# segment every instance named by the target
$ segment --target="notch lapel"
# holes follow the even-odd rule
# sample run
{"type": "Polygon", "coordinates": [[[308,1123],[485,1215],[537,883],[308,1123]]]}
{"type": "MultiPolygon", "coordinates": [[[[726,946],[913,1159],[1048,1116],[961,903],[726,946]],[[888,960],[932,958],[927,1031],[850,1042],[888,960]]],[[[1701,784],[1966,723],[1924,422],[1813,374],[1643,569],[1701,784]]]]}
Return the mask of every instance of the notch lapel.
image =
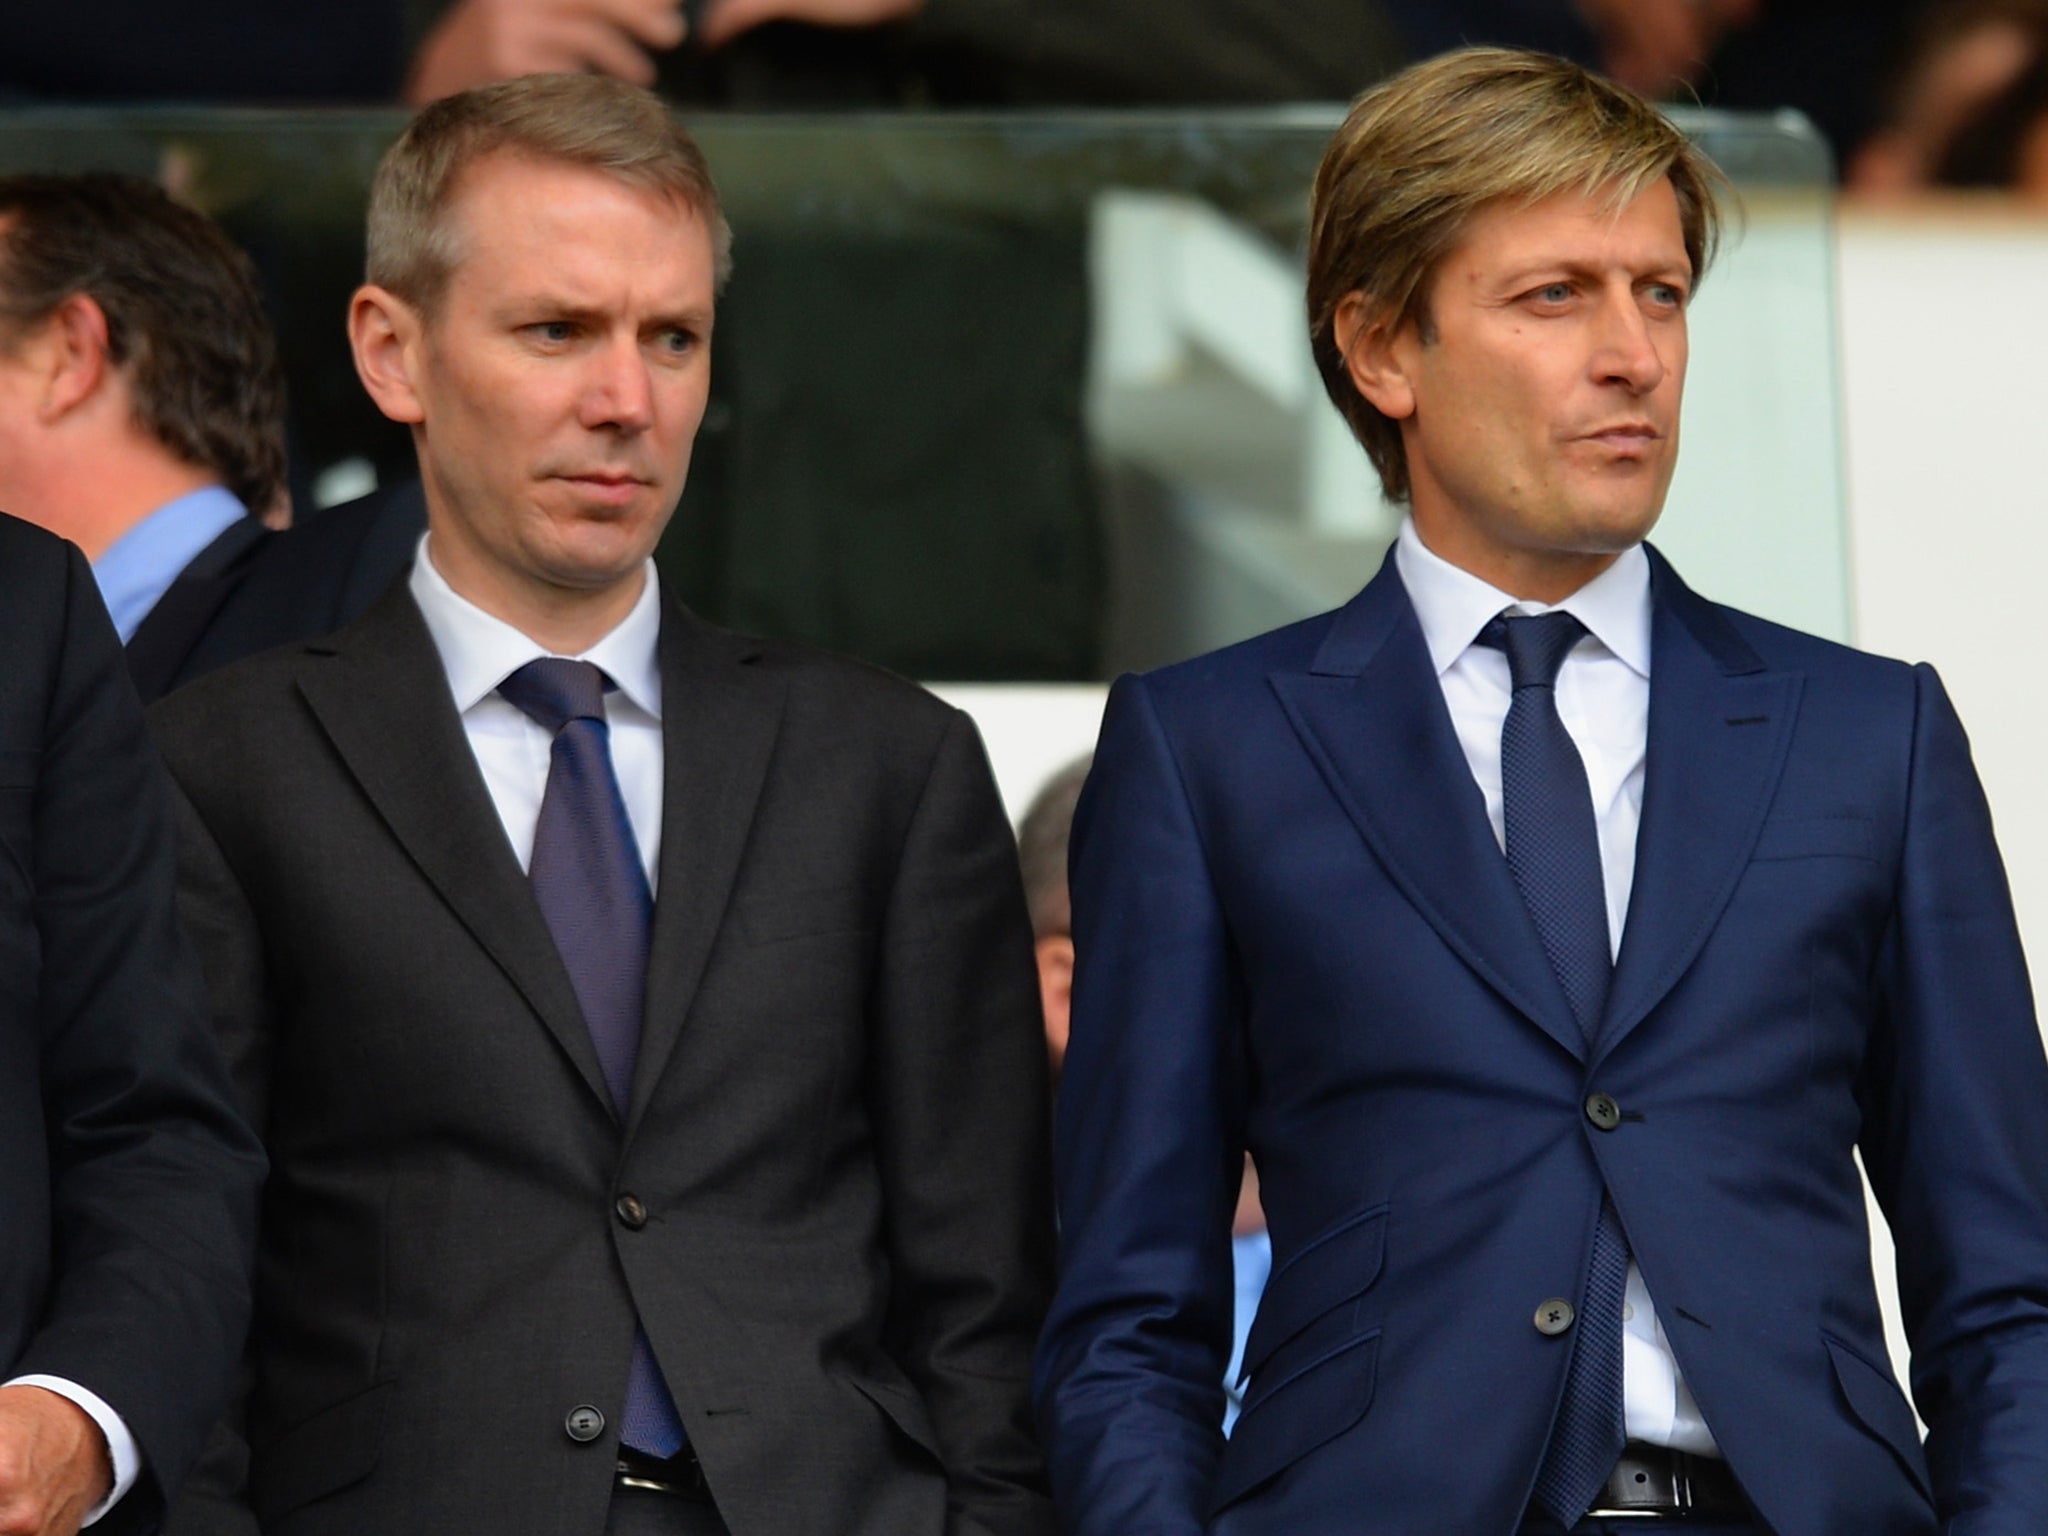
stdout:
{"type": "Polygon", "coordinates": [[[783,679],[758,665],[759,647],[703,623],[672,598],[665,597],[660,638],[664,798],[657,897],[651,937],[642,1036],[627,1131],[637,1125],[671,1056],[725,916],[781,723],[784,699],[783,679]]]}
{"type": "Polygon", "coordinates": [[[350,773],[425,878],[525,998],[608,1114],[613,1112],[593,1042],[548,928],[517,861],[453,705],[440,657],[409,592],[401,581],[356,623],[309,649],[313,657],[300,673],[299,688],[350,773]]]}
{"type": "Polygon", "coordinates": [[[1512,879],[1451,721],[1422,633],[1390,553],[1375,579],[1337,615],[1308,673],[1276,673],[1270,679],[1300,738],[1361,835],[1395,884],[1470,968],[1575,1057],[1585,1055],[1584,1037],[1512,879]]]}
{"type": "Polygon", "coordinates": [[[1597,1053],[1602,1058],[1635,1028],[1680,979],[1710,935],[1754,849],[1788,752],[1804,675],[1772,671],[1723,614],[1687,588],[1652,548],[1652,669],[1644,790],[1631,899],[1597,1053]]]}

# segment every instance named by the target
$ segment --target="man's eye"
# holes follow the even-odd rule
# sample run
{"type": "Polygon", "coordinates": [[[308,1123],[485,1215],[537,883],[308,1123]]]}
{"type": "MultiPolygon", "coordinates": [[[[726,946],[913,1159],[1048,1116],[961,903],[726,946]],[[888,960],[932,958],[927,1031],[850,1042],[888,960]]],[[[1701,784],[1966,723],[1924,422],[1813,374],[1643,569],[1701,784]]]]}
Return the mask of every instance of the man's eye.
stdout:
{"type": "Polygon", "coordinates": [[[1651,300],[1658,305],[1673,308],[1682,308],[1686,300],[1685,290],[1673,284],[1659,283],[1650,285],[1649,292],[1651,300]]]}
{"type": "Polygon", "coordinates": [[[529,328],[538,340],[551,344],[561,344],[572,340],[576,331],[573,323],[565,321],[550,321],[537,323],[529,328]]]}
{"type": "Polygon", "coordinates": [[[1571,299],[1573,292],[1571,285],[1563,281],[1545,285],[1534,291],[1534,297],[1540,302],[1548,304],[1563,304],[1571,299]]]}
{"type": "Polygon", "coordinates": [[[693,349],[696,343],[696,336],[692,331],[682,328],[671,328],[660,332],[658,339],[658,345],[663,351],[676,356],[685,355],[693,349]]]}

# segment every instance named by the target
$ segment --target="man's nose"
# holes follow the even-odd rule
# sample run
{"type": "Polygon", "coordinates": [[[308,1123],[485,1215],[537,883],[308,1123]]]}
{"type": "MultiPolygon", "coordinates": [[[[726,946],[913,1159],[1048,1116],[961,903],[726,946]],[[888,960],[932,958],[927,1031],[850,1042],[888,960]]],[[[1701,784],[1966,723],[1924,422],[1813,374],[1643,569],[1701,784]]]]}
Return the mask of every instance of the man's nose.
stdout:
{"type": "Polygon", "coordinates": [[[1667,367],[1656,331],[1635,292],[1631,291],[1608,294],[1601,308],[1595,370],[1601,381],[1622,384],[1634,393],[1645,394],[1655,389],[1664,379],[1667,367]]]}
{"type": "Polygon", "coordinates": [[[595,354],[583,398],[582,424],[589,429],[612,428],[628,432],[646,431],[653,423],[653,385],[648,361],[642,354],[636,338],[621,338],[595,354]]]}

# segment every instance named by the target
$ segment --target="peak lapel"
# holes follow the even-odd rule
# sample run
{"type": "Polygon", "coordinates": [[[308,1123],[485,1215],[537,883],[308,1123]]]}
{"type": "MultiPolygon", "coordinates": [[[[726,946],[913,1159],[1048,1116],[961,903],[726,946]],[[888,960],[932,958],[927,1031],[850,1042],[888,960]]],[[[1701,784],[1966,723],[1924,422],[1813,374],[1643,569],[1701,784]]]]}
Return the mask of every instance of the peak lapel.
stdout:
{"type": "Polygon", "coordinates": [[[1275,673],[1271,680],[1305,747],[1386,872],[1444,939],[1483,980],[1576,1057],[1585,1054],[1584,1038],[1506,866],[1438,685],[1421,630],[1390,555],[1373,581],[1335,617],[1328,637],[1307,674],[1275,673]]]}
{"type": "Polygon", "coordinates": [[[547,927],[509,843],[451,700],[439,655],[409,593],[400,582],[358,621],[321,646],[300,673],[299,688],[347,768],[420,871],[527,1000],[591,1090],[609,1111],[611,1105],[593,1044],[547,927]]]}
{"type": "Polygon", "coordinates": [[[651,936],[643,1031],[627,1128],[637,1125],[671,1057],[732,893],[783,714],[783,683],[776,675],[753,664],[760,653],[752,645],[700,622],[673,599],[665,599],[660,640],[664,794],[658,892],[651,936]]]}
{"type": "Polygon", "coordinates": [[[1630,905],[1598,1053],[1610,1052],[1677,983],[1708,937],[1751,856],[1786,757],[1803,682],[1802,674],[1771,671],[1721,612],[1686,588],[1666,562],[1652,550],[1652,671],[1644,795],[1630,905]]]}

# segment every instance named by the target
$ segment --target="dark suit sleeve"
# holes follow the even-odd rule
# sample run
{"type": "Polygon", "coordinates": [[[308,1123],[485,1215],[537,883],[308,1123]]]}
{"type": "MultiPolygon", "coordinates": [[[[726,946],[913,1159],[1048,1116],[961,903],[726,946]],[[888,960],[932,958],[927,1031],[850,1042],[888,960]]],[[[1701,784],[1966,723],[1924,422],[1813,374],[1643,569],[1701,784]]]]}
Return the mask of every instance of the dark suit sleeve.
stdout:
{"type": "Polygon", "coordinates": [[[1990,817],[1962,727],[1931,668],[1917,673],[1917,719],[1896,903],[1879,965],[1884,1011],[1865,1073],[1863,1151],[1868,1172],[1893,1229],[1917,1405],[1930,1428],[1927,1451],[1944,1532],[1951,1536],[2016,1536],[2048,1529],[2048,1135],[2048,1074],[2028,977],[1990,817]]]}
{"type": "MultiPolygon", "coordinates": [[[[173,781],[178,847],[177,897],[179,914],[199,953],[212,1006],[215,1033],[225,1051],[228,1067],[246,1114],[260,1133],[268,1134],[269,1029],[267,974],[253,910],[214,838],[188,796],[173,781]]],[[[169,1513],[161,1536],[256,1536],[258,1525],[249,1501],[245,1379],[213,1433],[187,1485],[169,1513]]]]}
{"type": "Polygon", "coordinates": [[[1029,1414],[1030,1354],[1050,1287],[1051,1207],[1047,1164],[1047,1063],[1014,845],[975,732],[964,715],[956,715],[939,745],[900,856],[888,904],[873,1022],[869,1085],[892,1266],[891,1335],[897,1359],[922,1394],[948,1467],[950,1536],[1049,1534],[1052,1522],[1029,1414]]]}
{"type": "Polygon", "coordinates": [[[207,1021],[201,976],[173,915],[173,831],[161,767],[148,739],[118,643],[81,557],[67,548],[64,620],[35,793],[32,874],[40,944],[40,1064],[52,1168],[53,1279],[44,1321],[12,1371],[60,1376],[87,1386],[114,1407],[141,1447],[145,1477],[118,1513],[117,1525],[138,1523],[184,1475],[227,1394],[246,1328],[257,1194],[264,1170],[261,1150],[237,1113],[207,1021]]]}
{"type": "Polygon", "coordinates": [[[1057,1139],[1063,1275],[1038,1356],[1038,1407],[1058,1507],[1070,1536],[1198,1536],[1207,1526],[1208,1493],[1223,1446],[1221,1430],[1233,1295],[1229,1229],[1241,1175],[1243,1138],[1236,990],[1226,923],[1188,796],[1142,678],[1125,678],[1112,692],[1088,785],[1077,808],[1070,863],[1077,964],[1071,1037],[1060,1092],[1057,1139]]]}

